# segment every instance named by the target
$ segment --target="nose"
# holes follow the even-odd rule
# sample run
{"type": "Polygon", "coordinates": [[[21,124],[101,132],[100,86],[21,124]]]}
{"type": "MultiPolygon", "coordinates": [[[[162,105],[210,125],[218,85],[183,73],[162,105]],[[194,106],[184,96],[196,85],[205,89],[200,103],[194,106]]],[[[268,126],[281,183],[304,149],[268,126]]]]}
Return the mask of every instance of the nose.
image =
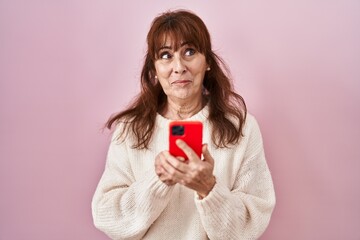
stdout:
{"type": "Polygon", "coordinates": [[[174,59],[174,63],[173,68],[174,72],[178,74],[182,74],[182,73],[186,72],[186,67],[184,63],[182,58],[179,56],[175,56],[174,59]]]}

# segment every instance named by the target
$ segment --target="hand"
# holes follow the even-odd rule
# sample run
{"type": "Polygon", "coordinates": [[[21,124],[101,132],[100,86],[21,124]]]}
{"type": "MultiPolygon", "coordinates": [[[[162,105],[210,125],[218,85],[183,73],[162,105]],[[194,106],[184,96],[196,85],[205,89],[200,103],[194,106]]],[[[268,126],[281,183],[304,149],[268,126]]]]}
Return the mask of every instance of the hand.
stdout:
{"type": "Polygon", "coordinates": [[[206,197],[215,185],[215,177],[213,174],[214,164],[214,160],[209,152],[206,144],[204,144],[202,148],[202,153],[205,159],[201,160],[197,155],[185,142],[181,140],[177,140],[176,144],[182,149],[187,156],[189,160],[188,164],[179,164],[179,171],[183,173],[178,175],[181,178],[180,183],[196,191],[201,198],[206,197]]]}
{"type": "Polygon", "coordinates": [[[215,178],[213,174],[214,165],[214,161],[207,148],[207,144],[203,145],[202,151],[204,158],[202,161],[197,155],[185,142],[181,140],[177,140],[176,143],[178,147],[182,149],[189,159],[187,163],[185,163],[179,159],[171,155],[167,152],[162,152],[159,157],[159,165],[157,171],[163,175],[164,173],[164,178],[169,184],[177,183],[181,184],[187,187],[196,191],[201,198],[205,198],[215,185],[215,178]]]}
{"type": "Polygon", "coordinates": [[[166,169],[166,168],[162,167],[165,165],[166,167],[168,164],[168,158],[173,158],[173,161],[184,161],[184,159],[180,158],[176,158],[171,155],[168,151],[162,151],[156,156],[155,161],[155,171],[158,176],[160,180],[169,186],[175,185],[176,183],[177,182],[173,180],[171,176],[166,169]]]}

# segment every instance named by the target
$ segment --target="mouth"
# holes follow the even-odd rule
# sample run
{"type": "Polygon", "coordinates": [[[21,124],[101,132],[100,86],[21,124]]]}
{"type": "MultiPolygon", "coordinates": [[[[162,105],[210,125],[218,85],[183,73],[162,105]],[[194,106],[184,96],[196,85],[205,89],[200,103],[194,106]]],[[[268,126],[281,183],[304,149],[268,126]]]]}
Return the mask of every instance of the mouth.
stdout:
{"type": "Polygon", "coordinates": [[[173,85],[185,85],[192,82],[191,80],[176,80],[170,83],[173,85]]]}

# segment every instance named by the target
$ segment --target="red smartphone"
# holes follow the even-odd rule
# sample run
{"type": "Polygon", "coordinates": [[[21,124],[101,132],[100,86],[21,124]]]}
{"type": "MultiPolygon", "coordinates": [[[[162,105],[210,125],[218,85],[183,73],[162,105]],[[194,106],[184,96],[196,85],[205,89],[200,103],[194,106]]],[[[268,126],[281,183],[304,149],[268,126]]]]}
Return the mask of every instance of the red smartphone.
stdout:
{"type": "Polygon", "coordinates": [[[187,143],[195,152],[201,159],[202,151],[202,134],[203,126],[202,122],[198,121],[171,121],[169,127],[169,150],[170,154],[176,157],[183,157],[186,161],[188,158],[186,155],[176,144],[176,139],[180,139],[187,143]]]}

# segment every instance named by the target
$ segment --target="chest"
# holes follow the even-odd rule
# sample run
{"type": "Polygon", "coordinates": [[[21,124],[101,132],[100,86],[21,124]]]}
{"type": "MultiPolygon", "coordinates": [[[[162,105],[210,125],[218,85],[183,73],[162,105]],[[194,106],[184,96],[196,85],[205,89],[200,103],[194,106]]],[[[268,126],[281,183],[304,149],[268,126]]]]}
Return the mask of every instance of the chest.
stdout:
{"type": "MultiPolygon", "coordinates": [[[[206,127],[204,130],[202,142],[208,144],[208,149],[214,160],[214,174],[218,180],[226,184],[229,188],[231,190],[242,165],[245,153],[245,148],[244,144],[235,145],[228,148],[217,148],[212,141],[211,135],[211,131],[206,131],[206,127]]],[[[140,150],[129,147],[127,150],[134,176],[137,179],[142,178],[145,173],[154,170],[155,172],[155,159],[159,153],[169,149],[169,133],[167,129],[162,130],[164,131],[157,131],[149,145],[149,148],[140,150]]]]}

